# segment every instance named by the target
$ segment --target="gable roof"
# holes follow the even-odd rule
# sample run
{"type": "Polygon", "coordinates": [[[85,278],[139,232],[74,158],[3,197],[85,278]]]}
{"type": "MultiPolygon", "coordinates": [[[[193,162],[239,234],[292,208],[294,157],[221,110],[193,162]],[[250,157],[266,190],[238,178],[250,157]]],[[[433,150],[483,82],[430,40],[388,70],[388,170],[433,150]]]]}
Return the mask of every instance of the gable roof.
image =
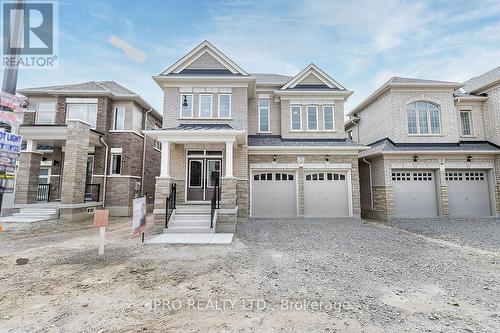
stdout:
{"type": "Polygon", "coordinates": [[[500,82],[500,66],[499,66],[479,76],[470,79],[464,83],[464,87],[462,89],[468,93],[472,93],[476,92],[481,89],[497,82],[500,82]]]}
{"type": "MultiPolygon", "coordinates": [[[[193,70],[199,70],[194,72],[202,75],[204,70],[218,71],[226,75],[236,75],[249,76],[249,74],[240,67],[233,61],[214,46],[206,40],[200,44],[164,71],[158,76],[177,75],[193,75],[193,70]],[[185,71],[192,64],[197,62],[201,63],[200,59],[205,58],[209,57],[220,65],[214,66],[209,66],[213,68],[192,68],[185,71]]],[[[204,74],[208,76],[212,74],[204,74]]],[[[195,65],[194,65],[194,67],[200,67],[195,65]]]]}
{"type": "Polygon", "coordinates": [[[51,86],[19,89],[17,92],[26,96],[33,95],[67,95],[90,96],[107,96],[113,99],[130,99],[135,101],[145,109],[152,109],[155,114],[161,119],[163,116],[138,94],[123,86],[114,81],[91,81],[89,82],[51,86]]]}
{"type": "Polygon", "coordinates": [[[279,85],[281,86],[285,84],[293,78],[292,76],[282,75],[278,74],[256,73],[252,73],[250,74],[256,78],[256,84],[265,85],[279,85]]]}
{"type": "Polygon", "coordinates": [[[347,114],[347,116],[351,116],[361,111],[381,96],[393,88],[447,88],[453,90],[463,87],[463,84],[455,82],[422,79],[401,77],[393,77],[376,90],[368,97],[347,114]]]}
{"type": "Polygon", "coordinates": [[[315,64],[311,63],[294,77],[287,82],[281,89],[282,90],[298,88],[296,87],[299,86],[316,85],[318,89],[320,85],[325,88],[336,90],[346,90],[345,88],[323,71],[318,67],[315,64]],[[310,77],[312,75],[317,78],[321,84],[316,83],[310,84],[308,83],[302,84],[304,80],[310,77]]]}

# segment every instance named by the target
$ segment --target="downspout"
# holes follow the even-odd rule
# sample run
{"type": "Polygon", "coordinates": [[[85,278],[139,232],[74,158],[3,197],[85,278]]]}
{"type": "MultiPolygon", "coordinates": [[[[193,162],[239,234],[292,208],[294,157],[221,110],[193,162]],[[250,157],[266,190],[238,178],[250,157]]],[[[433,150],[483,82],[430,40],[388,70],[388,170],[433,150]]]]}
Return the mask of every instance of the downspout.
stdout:
{"type": "Polygon", "coordinates": [[[374,209],[373,191],[372,174],[372,172],[371,163],[366,160],[366,158],[361,159],[366,163],[368,164],[369,168],[370,187],[370,191],[371,207],[372,212],[374,209]]]}
{"type": "MultiPolygon", "coordinates": [[[[141,196],[145,195],[144,194],[144,186],[145,168],[146,148],[146,141],[147,143],[146,136],[144,133],[143,142],[142,162],[141,185],[141,196]]],[[[147,111],[146,111],[144,120],[144,124],[143,128],[146,129],[148,117],[148,115],[151,111],[152,113],[153,108],[151,108],[147,111]]]]}
{"type": "Polygon", "coordinates": [[[100,136],[100,140],[101,142],[105,147],[105,158],[103,186],[102,199],[102,205],[103,209],[105,207],[106,189],[107,178],[108,162],[109,147],[108,146],[105,142],[102,136],[100,136]]]}

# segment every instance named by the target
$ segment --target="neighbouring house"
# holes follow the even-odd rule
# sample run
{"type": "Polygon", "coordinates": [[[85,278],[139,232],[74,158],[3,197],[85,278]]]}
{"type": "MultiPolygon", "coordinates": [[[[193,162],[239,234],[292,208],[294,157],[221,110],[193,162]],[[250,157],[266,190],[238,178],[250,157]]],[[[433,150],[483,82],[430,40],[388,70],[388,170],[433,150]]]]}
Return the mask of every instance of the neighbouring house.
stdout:
{"type": "Polygon", "coordinates": [[[132,214],[132,203],[133,199],[144,194],[148,196],[151,204],[154,197],[155,177],[160,175],[160,143],[144,136],[142,130],[160,128],[162,123],[162,116],[139,95],[113,81],[103,81],[25,89],[18,90],[28,98],[28,108],[19,131],[25,144],[19,159],[14,207],[22,210],[19,217],[43,218],[43,209],[47,209],[47,217],[54,217],[54,213],[62,218],[70,220],[80,220],[88,217],[95,208],[103,206],[110,211],[110,215],[121,216],[128,216],[132,214]]]}
{"type": "Polygon", "coordinates": [[[162,143],[161,173],[156,182],[155,205],[155,230],[162,231],[190,233],[211,232],[233,232],[238,217],[266,218],[319,217],[360,217],[358,166],[358,152],[367,148],[346,138],[344,127],[344,103],[352,93],[315,65],[310,64],[294,77],[272,74],[249,74],[206,40],[153,79],[164,92],[163,128],[144,132],[162,143]],[[166,200],[176,198],[176,208],[172,213],[173,203],[167,211],[166,200]]]}
{"type": "Polygon", "coordinates": [[[393,217],[477,216],[498,216],[500,208],[500,66],[494,70],[464,83],[460,83],[393,77],[348,114],[350,118],[346,124],[346,130],[349,136],[359,143],[370,146],[368,150],[361,152],[359,161],[362,217],[387,220],[393,217]]]}

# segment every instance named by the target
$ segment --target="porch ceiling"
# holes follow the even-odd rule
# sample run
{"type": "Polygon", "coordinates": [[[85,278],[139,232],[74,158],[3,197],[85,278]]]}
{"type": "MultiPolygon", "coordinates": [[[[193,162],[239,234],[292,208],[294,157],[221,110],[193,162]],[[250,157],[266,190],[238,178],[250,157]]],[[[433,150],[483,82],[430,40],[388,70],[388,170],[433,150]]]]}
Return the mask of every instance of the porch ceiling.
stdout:
{"type": "MultiPolygon", "coordinates": [[[[50,125],[46,126],[40,125],[22,125],[19,130],[19,135],[21,135],[24,141],[32,140],[37,142],[37,143],[50,145],[55,146],[65,146],[67,134],[67,125],[50,125]]],[[[89,136],[90,141],[89,146],[99,147],[103,146],[99,139],[101,135],[97,132],[91,130],[89,136]]]]}

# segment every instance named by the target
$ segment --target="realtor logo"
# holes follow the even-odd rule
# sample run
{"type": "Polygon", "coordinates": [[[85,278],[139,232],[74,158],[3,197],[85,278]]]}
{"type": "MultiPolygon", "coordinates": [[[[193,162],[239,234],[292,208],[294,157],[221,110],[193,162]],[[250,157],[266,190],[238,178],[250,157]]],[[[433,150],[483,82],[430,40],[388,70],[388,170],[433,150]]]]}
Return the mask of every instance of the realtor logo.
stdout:
{"type": "Polygon", "coordinates": [[[49,1],[31,1],[8,2],[2,2],[2,19],[3,41],[2,67],[13,67],[17,66],[25,68],[54,68],[57,60],[58,33],[58,18],[57,3],[49,1]]]}

